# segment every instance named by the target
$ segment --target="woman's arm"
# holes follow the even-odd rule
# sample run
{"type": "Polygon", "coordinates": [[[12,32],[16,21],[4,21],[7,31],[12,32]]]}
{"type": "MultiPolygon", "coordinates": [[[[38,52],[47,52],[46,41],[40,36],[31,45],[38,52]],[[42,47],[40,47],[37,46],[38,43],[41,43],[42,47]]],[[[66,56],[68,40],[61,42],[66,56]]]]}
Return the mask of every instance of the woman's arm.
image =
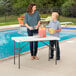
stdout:
{"type": "Polygon", "coordinates": [[[39,20],[37,26],[36,24],[36,28],[37,30],[40,25],[40,21],[39,20]]]}
{"type": "Polygon", "coordinates": [[[28,29],[33,30],[33,27],[31,27],[26,23],[25,25],[28,29]]]}
{"type": "Polygon", "coordinates": [[[29,26],[28,23],[28,14],[26,12],[25,16],[24,23],[27,28],[31,30],[33,30],[33,27],[29,26]]]}
{"type": "Polygon", "coordinates": [[[40,25],[40,16],[38,10],[37,12],[37,16],[38,24],[36,25],[36,29],[38,29],[40,25]]]}

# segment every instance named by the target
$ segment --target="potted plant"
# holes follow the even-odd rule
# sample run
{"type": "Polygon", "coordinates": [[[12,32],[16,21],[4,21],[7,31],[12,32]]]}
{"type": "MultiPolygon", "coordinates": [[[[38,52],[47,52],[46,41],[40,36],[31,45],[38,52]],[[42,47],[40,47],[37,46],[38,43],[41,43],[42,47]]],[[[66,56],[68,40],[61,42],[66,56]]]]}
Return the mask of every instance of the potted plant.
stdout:
{"type": "Polygon", "coordinates": [[[24,16],[21,16],[18,18],[19,24],[24,25],[24,16]]]}

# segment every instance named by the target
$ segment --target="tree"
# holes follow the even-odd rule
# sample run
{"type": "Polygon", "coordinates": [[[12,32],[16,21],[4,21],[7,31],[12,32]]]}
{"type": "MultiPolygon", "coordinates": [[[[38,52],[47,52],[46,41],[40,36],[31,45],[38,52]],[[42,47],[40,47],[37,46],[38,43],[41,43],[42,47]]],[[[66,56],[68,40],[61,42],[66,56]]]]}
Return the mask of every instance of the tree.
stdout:
{"type": "Polygon", "coordinates": [[[0,14],[5,14],[3,15],[8,14],[8,15],[11,14],[12,6],[12,5],[10,0],[0,0],[0,9],[1,13],[0,14]]]}
{"type": "Polygon", "coordinates": [[[75,0],[69,0],[65,2],[62,6],[62,15],[65,16],[76,17],[76,8],[75,10],[76,6],[75,0]]]}
{"type": "MultiPolygon", "coordinates": [[[[37,7],[38,10],[43,13],[50,13],[51,11],[58,10],[56,11],[60,10],[59,11],[61,10],[58,8],[65,7],[67,6],[68,8],[68,1],[69,3],[70,6],[70,3],[73,4],[70,2],[69,1],[69,0],[0,0],[0,14],[4,14],[5,12],[9,14],[17,14],[18,15],[23,13],[26,12],[26,7],[27,9],[28,4],[32,3],[36,3],[37,7]]],[[[70,0],[71,1],[76,1],[76,0],[70,0]]]]}

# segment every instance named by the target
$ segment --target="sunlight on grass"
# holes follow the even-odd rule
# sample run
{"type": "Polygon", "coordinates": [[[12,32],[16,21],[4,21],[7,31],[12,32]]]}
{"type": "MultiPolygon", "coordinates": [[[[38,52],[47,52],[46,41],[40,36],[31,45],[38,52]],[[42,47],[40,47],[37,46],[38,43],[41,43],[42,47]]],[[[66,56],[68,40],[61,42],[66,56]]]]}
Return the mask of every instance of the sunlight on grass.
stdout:
{"type": "MultiPolygon", "coordinates": [[[[0,26],[2,26],[7,25],[18,24],[18,17],[20,16],[16,16],[12,15],[13,16],[0,17],[0,26]]],[[[72,25],[76,25],[76,18],[64,17],[60,16],[59,19],[60,22],[73,22],[74,24],[72,25]]],[[[43,18],[48,18],[46,17],[51,16],[51,14],[40,14],[40,17],[43,18]]],[[[23,16],[24,16],[24,14],[20,15],[23,16]]]]}

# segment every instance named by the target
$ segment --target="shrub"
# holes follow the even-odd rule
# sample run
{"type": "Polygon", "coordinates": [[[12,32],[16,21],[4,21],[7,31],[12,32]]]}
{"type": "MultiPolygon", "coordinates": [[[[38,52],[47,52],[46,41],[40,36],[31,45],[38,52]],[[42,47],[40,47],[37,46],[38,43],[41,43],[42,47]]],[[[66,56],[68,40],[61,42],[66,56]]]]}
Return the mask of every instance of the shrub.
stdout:
{"type": "Polygon", "coordinates": [[[76,15],[75,9],[74,11],[75,5],[74,7],[75,4],[73,0],[69,0],[62,5],[62,9],[61,12],[62,10],[62,15],[65,16],[70,17],[74,17],[74,15],[76,15]],[[74,12],[75,12],[75,13],[74,14],[74,12]]]}

